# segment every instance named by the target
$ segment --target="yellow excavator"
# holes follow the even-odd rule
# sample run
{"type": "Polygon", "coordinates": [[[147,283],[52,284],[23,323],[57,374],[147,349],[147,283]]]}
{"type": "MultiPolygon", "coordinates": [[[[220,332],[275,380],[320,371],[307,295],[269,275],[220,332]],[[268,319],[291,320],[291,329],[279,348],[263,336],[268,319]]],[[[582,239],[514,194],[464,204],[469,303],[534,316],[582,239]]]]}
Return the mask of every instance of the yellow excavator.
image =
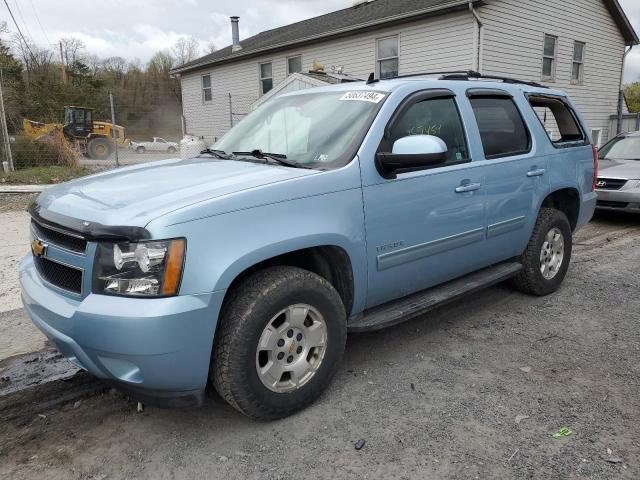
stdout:
{"type": "Polygon", "coordinates": [[[91,159],[105,160],[112,154],[114,147],[112,131],[115,131],[116,142],[118,146],[127,147],[132,142],[126,138],[124,127],[106,122],[93,120],[93,109],[84,107],[66,106],[64,110],[64,124],[36,122],[25,118],[23,122],[23,128],[26,136],[34,140],[41,140],[50,137],[63,138],[75,145],[86,156],[91,159]]]}

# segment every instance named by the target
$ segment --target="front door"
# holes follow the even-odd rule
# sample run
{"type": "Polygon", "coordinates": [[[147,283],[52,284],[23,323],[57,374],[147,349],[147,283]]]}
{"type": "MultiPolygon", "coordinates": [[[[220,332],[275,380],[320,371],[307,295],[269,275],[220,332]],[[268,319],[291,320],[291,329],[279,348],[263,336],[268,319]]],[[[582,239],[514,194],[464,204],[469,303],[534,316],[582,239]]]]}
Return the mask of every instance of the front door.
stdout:
{"type": "Polygon", "coordinates": [[[369,279],[367,308],[410,294],[465,274],[482,266],[483,260],[476,251],[485,240],[485,220],[482,170],[471,162],[465,132],[454,93],[447,90],[427,91],[410,95],[398,109],[387,127],[379,151],[390,151],[396,140],[408,135],[425,134],[437,136],[448,145],[448,158],[445,164],[426,170],[398,173],[397,178],[386,179],[381,176],[363,185],[369,279]]]}

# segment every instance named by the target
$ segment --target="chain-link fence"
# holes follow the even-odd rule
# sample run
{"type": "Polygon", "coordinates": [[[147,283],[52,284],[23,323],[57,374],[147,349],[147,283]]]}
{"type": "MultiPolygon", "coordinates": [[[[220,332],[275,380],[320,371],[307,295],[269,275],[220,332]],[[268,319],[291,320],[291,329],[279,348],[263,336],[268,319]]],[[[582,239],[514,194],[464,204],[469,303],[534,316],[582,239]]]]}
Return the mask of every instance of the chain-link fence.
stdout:
{"type": "Polygon", "coordinates": [[[209,142],[215,141],[249,114],[257,98],[247,95],[224,94],[215,97],[223,99],[206,106],[212,113],[185,109],[184,116],[180,95],[144,101],[144,92],[121,90],[112,92],[103,91],[94,96],[86,96],[80,101],[76,98],[49,100],[38,107],[39,115],[26,116],[15,102],[6,102],[4,115],[0,112],[3,121],[0,130],[3,167],[0,171],[0,183],[18,177],[21,183],[45,183],[62,181],[102,170],[176,157],[180,156],[180,142],[184,135],[193,135],[209,142]]]}

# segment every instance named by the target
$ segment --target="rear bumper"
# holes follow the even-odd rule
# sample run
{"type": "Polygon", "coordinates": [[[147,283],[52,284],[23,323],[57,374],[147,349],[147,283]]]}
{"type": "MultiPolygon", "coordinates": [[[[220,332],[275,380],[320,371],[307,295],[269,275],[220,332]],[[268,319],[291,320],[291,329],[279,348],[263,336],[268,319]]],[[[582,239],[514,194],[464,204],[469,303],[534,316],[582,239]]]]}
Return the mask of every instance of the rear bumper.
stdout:
{"type": "Polygon", "coordinates": [[[224,292],[157,299],[136,299],[90,294],[83,299],[70,298],[44,285],[37,274],[32,258],[28,256],[20,264],[20,279],[24,306],[33,322],[67,359],[96,376],[129,392],[134,397],[157,400],[152,403],[179,405],[187,401],[191,404],[201,403],[207,382],[214,335],[224,292]]]}

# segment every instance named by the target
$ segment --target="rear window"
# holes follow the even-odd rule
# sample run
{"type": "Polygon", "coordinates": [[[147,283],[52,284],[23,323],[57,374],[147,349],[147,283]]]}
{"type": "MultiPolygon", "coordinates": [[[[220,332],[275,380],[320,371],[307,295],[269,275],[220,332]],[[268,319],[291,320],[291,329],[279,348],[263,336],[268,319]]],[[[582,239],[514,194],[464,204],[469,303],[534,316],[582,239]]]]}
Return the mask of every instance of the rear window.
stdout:
{"type": "Polygon", "coordinates": [[[529,101],[553,144],[559,147],[576,143],[582,143],[586,141],[585,135],[579,124],[575,115],[571,109],[562,99],[556,98],[530,96],[529,101]]]}
{"type": "Polygon", "coordinates": [[[486,159],[498,158],[526,153],[530,150],[530,136],[522,116],[511,98],[478,97],[470,99],[480,132],[486,159]]]}

